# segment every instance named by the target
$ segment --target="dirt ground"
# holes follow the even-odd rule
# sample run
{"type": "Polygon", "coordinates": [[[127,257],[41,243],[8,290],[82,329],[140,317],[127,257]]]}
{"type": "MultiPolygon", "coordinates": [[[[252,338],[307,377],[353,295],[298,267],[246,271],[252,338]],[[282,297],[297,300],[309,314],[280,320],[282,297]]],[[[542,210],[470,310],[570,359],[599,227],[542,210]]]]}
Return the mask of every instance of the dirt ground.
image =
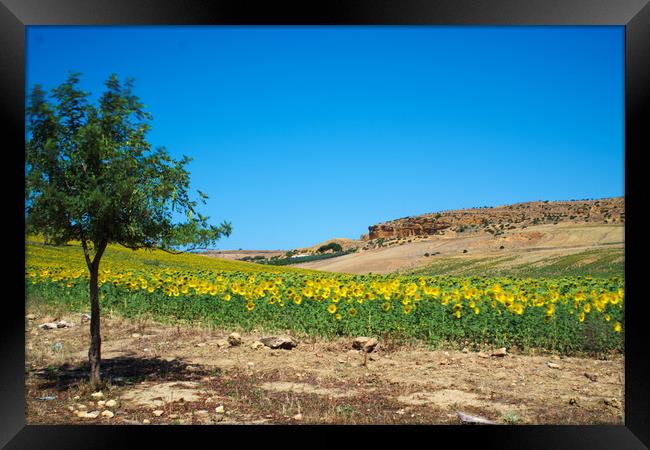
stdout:
{"type": "Polygon", "coordinates": [[[439,253],[438,258],[448,256],[472,259],[490,257],[506,257],[507,261],[499,264],[501,268],[543,260],[548,258],[582,252],[592,249],[617,247],[622,248],[624,244],[624,225],[584,224],[561,223],[557,225],[547,225],[531,226],[526,229],[506,230],[503,235],[497,237],[485,232],[431,236],[397,246],[354,253],[335,258],[293,265],[296,267],[326,271],[358,274],[373,273],[383,274],[425,266],[434,260],[424,256],[426,252],[430,254],[439,253]]]}
{"type": "Polygon", "coordinates": [[[624,363],[622,355],[613,355],[605,360],[555,356],[551,354],[491,356],[490,349],[431,350],[424,346],[381,341],[376,349],[367,355],[351,348],[352,338],[343,338],[331,341],[295,336],[299,343],[292,350],[274,350],[267,347],[254,348],[250,345],[268,334],[256,333],[242,334],[242,345],[232,346],[225,341],[232,330],[215,330],[106,317],[102,318],[102,372],[105,383],[101,396],[92,397],[93,391],[86,380],[89,326],[79,314],[63,314],[50,310],[31,310],[35,317],[26,320],[26,412],[28,424],[397,424],[460,424],[458,412],[484,418],[500,424],[624,424],[624,363]],[[40,330],[38,324],[61,319],[73,323],[71,328],[40,330]]]}

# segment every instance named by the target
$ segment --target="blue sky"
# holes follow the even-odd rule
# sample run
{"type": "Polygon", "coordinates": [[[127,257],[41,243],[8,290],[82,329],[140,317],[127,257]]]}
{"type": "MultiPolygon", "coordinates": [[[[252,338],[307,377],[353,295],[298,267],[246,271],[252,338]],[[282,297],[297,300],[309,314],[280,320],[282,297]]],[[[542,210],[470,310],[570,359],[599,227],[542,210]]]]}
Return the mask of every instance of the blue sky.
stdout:
{"type": "Polygon", "coordinates": [[[191,155],[192,186],[211,196],[203,211],[215,224],[227,219],[233,223],[233,236],[220,242],[219,249],[288,249],[317,243],[333,237],[358,238],[372,224],[401,217],[441,210],[539,200],[560,200],[624,196],[624,27],[90,27],[28,26],[26,37],[28,89],[38,82],[48,90],[64,81],[69,71],[82,72],[81,85],[97,98],[109,74],[135,78],[135,91],[153,117],[150,141],[155,146],[165,146],[173,156],[191,155]]]}

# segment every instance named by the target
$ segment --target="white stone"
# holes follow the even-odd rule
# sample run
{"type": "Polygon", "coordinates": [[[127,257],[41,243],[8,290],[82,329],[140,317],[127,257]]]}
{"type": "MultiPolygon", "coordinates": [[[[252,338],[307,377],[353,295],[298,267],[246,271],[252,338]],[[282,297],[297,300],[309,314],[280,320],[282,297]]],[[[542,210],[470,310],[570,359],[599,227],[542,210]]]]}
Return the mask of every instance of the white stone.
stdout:
{"type": "Polygon", "coordinates": [[[228,343],[232,346],[237,346],[241,345],[242,341],[241,335],[233,331],[228,337],[228,343]]]}

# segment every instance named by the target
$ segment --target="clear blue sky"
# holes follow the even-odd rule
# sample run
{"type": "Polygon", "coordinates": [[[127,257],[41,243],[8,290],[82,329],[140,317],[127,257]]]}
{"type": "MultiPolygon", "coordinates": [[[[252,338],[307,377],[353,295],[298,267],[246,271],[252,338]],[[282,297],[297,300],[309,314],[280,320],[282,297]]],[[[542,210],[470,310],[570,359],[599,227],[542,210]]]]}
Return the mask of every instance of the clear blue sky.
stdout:
{"type": "Polygon", "coordinates": [[[203,210],[215,223],[230,219],[234,234],[220,243],[222,249],[286,249],[311,245],[332,237],[358,238],[373,223],[440,210],[539,200],[558,200],[624,196],[624,27],[93,27],[28,26],[26,39],[28,89],[38,82],[48,89],[64,81],[69,71],[82,72],[81,87],[98,96],[109,73],[135,78],[135,91],[153,116],[150,140],[154,146],[165,146],[174,156],[190,155],[193,187],[211,196],[203,210]]]}

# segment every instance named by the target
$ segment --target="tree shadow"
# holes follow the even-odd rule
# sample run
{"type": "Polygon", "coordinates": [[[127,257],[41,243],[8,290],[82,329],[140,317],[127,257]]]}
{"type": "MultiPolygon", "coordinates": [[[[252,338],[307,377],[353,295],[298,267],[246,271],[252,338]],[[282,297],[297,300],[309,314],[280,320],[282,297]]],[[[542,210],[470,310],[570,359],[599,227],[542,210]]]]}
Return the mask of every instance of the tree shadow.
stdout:
{"type": "MultiPolygon", "coordinates": [[[[194,364],[190,365],[184,359],[176,359],[169,361],[155,357],[149,358],[122,356],[109,359],[102,360],[100,373],[103,383],[115,386],[122,386],[134,384],[144,381],[195,381],[210,375],[214,375],[215,368],[208,369],[194,364]]],[[[35,376],[44,381],[39,385],[39,389],[55,389],[59,391],[64,391],[83,383],[88,382],[90,366],[88,362],[77,364],[66,363],[60,366],[48,366],[45,370],[34,372],[35,376]]]]}

